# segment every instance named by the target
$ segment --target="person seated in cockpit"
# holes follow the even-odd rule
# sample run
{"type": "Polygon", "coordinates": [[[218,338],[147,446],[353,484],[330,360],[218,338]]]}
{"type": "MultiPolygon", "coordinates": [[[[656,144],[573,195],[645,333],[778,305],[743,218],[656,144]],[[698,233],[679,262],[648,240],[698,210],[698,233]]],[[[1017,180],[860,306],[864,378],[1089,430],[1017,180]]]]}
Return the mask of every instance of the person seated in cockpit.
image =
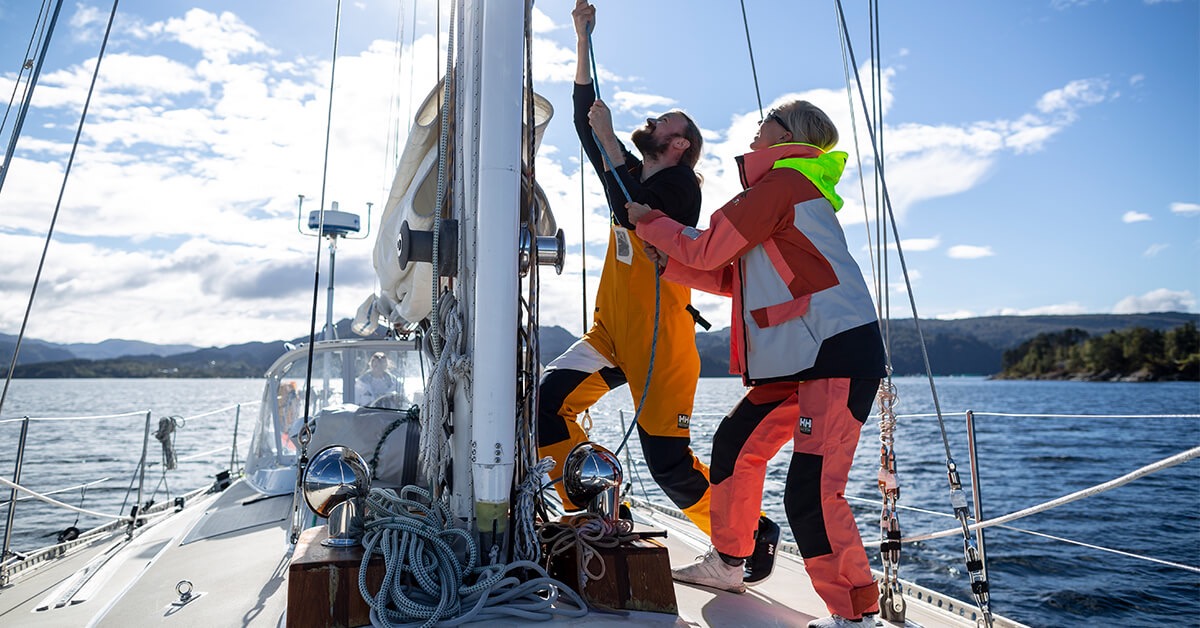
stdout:
{"type": "Polygon", "coordinates": [[[398,392],[399,384],[397,378],[387,371],[389,362],[387,356],[381,352],[376,352],[370,357],[368,370],[356,379],[355,388],[355,401],[361,405],[365,405],[385,395],[398,392]]]}

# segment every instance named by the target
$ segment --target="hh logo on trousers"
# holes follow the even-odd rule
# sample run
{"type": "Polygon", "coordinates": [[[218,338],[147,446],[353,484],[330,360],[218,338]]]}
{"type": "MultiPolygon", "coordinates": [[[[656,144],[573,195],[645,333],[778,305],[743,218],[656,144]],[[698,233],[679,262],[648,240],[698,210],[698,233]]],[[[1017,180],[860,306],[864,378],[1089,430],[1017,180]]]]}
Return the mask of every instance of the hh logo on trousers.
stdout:
{"type": "Polygon", "coordinates": [[[802,434],[812,435],[812,427],[813,419],[810,417],[805,417],[801,416],[799,419],[799,429],[802,434]]]}
{"type": "Polygon", "coordinates": [[[688,429],[690,426],[690,416],[685,414],[678,414],[677,417],[677,427],[680,429],[688,429]]]}

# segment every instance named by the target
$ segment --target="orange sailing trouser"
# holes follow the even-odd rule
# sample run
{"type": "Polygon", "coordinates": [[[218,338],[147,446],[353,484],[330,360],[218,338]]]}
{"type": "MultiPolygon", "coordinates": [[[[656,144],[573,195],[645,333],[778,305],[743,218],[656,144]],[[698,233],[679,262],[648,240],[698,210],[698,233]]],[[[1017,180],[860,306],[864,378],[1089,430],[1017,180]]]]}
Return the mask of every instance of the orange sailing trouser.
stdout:
{"type": "Polygon", "coordinates": [[[746,557],[753,553],[767,462],[792,438],[794,450],[787,477],[784,499],[787,517],[814,588],[833,614],[851,618],[878,611],[878,593],[852,511],[843,495],[862,426],[870,411],[880,381],[876,379],[830,378],[797,383],[787,382],[754,386],[722,422],[714,436],[711,472],[713,541],[717,550],[729,556],[746,557]]]}
{"type": "MultiPolygon", "coordinates": [[[[637,431],[648,470],[665,493],[704,534],[710,533],[710,495],[707,468],[690,448],[690,418],[699,371],[699,359],[688,327],[677,337],[664,325],[658,344],[650,384],[637,421],[637,431]]],[[[635,405],[641,398],[649,363],[648,346],[630,347],[617,364],[593,345],[597,337],[607,333],[599,323],[589,333],[548,366],[539,387],[538,432],[539,457],[550,456],[556,461],[551,478],[560,478],[566,456],[576,444],[587,440],[587,436],[576,418],[610,390],[627,382],[635,405]]],[[[555,486],[568,511],[587,505],[570,503],[560,481],[555,486]]],[[[615,452],[619,443],[603,443],[615,452]]],[[[633,472],[626,469],[626,478],[633,472]]]]}

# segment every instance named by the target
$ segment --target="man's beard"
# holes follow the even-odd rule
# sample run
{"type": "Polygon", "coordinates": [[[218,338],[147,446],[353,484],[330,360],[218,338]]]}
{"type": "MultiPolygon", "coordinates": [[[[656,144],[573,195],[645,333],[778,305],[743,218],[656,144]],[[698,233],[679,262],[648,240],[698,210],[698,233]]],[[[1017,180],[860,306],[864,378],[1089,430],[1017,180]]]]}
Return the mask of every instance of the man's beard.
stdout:
{"type": "Polygon", "coordinates": [[[646,127],[641,127],[634,130],[631,136],[631,139],[636,148],[640,151],[644,159],[655,159],[663,155],[666,151],[670,143],[670,139],[664,140],[658,140],[653,134],[653,130],[646,127]]]}

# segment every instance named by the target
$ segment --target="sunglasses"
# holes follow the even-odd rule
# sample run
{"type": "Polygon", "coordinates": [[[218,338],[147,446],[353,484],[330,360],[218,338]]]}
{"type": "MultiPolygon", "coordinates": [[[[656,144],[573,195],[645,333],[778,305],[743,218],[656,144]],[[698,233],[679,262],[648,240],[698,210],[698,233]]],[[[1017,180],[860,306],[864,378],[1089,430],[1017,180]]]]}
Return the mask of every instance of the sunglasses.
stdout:
{"type": "Polygon", "coordinates": [[[783,120],[778,114],[774,113],[769,113],[764,119],[760,120],[760,126],[764,123],[769,120],[773,120],[784,130],[789,133],[791,133],[789,127],[785,124],[783,120]]]}

